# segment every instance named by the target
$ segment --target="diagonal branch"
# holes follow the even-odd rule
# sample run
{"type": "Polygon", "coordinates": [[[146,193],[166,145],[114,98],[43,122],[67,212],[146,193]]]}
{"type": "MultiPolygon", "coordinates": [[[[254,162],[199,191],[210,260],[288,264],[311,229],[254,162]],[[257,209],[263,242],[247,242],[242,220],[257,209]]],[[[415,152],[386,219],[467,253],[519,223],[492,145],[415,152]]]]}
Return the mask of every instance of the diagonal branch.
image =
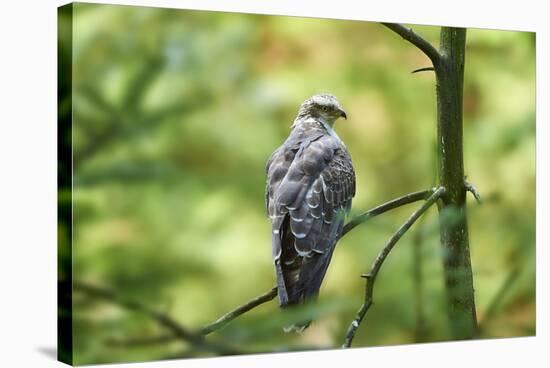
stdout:
{"type": "Polygon", "coordinates": [[[357,330],[363,319],[373,302],[373,294],[374,282],[383,263],[395,245],[419,217],[426,211],[445,193],[445,187],[440,187],[433,192],[422,206],[418,209],[405,221],[388,241],[384,247],[379,253],[368,274],[362,275],[366,280],[365,299],[356,316],[349,326],[344,343],[342,347],[346,348],[350,347],[357,330]]]}
{"type": "Polygon", "coordinates": [[[254,308],[273,299],[277,296],[277,287],[274,287],[269,291],[259,296],[229,312],[224,315],[218,319],[214,322],[204,327],[200,330],[202,334],[206,335],[219,329],[232,320],[254,308]]]}
{"type": "Polygon", "coordinates": [[[427,190],[410,193],[389,201],[371,209],[355,217],[346,224],[340,237],[341,238],[357,226],[377,216],[386,212],[402,206],[408,204],[429,198],[438,188],[433,188],[427,190]]]}
{"type": "Polygon", "coordinates": [[[187,341],[195,345],[201,346],[207,350],[211,350],[222,353],[235,354],[236,351],[223,345],[219,345],[205,342],[204,337],[226,325],[227,323],[254,308],[275,298],[277,294],[277,289],[276,287],[227,313],[222,316],[215,321],[203,327],[196,332],[189,329],[183,326],[165,314],[154,310],[136,301],[125,299],[113,291],[84,282],[74,282],[73,286],[75,291],[79,291],[100,299],[106,300],[132,311],[140,312],[150,316],[160,324],[170,330],[170,333],[158,336],[125,340],[113,340],[109,339],[108,342],[120,346],[134,346],[164,343],[179,339],[187,341]]]}
{"type": "MultiPolygon", "coordinates": [[[[221,328],[234,319],[262,304],[263,304],[273,299],[277,296],[277,286],[269,290],[269,291],[254,298],[248,302],[223,315],[215,321],[201,328],[199,333],[203,335],[207,335],[221,328]]],[[[108,342],[115,345],[128,347],[133,346],[160,344],[172,341],[178,338],[175,334],[166,334],[162,335],[143,338],[134,338],[126,340],[119,340],[109,339],[108,342]]]]}
{"type": "Polygon", "coordinates": [[[129,310],[139,312],[149,316],[161,325],[172,332],[175,338],[180,339],[202,349],[215,352],[222,354],[238,354],[243,352],[223,344],[206,341],[202,333],[193,331],[182,325],[167,315],[151,308],[134,300],[126,299],[111,290],[85,283],[77,281],[73,283],[73,289],[95,297],[101,299],[109,301],[129,310]]]}
{"type": "Polygon", "coordinates": [[[415,33],[412,29],[406,27],[400,24],[394,23],[380,23],[399,35],[404,39],[411,43],[421,50],[425,55],[429,57],[435,67],[437,64],[438,66],[441,55],[434,46],[419,35],[415,33]]]}

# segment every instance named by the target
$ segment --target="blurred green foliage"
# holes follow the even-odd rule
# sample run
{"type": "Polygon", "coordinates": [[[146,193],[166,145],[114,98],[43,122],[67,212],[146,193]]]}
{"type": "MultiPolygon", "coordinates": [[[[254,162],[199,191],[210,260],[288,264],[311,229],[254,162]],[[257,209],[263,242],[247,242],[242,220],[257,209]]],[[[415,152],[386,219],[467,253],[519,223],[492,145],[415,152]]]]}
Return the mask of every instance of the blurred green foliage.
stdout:
{"type": "MultiPolygon", "coordinates": [[[[73,278],[96,283],[165,312],[188,327],[199,327],[275,285],[270,246],[270,225],[264,211],[265,163],[272,151],[285,140],[299,104],[313,93],[329,92],[339,97],[349,117],[335,126],[352,155],[357,174],[357,194],[352,208],[353,215],[394,197],[435,185],[435,84],[432,72],[410,74],[412,70],[429,65],[425,55],[377,23],[103,5],[75,4],[72,44],[61,45],[73,53],[73,182],[74,187],[73,278]]],[[[468,177],[486,198],[482,207],[469,200],[470,240],[478,314],[485,337],[523,336],[535,334],[535,41],[533,33],[468,29],[464,104],[465,166],[468,177]]],[[[255,309],[214,334],[255,351],[291,350],[341,346],[347,328],[363,298],[364,282],[359,276],[367,271],[384,242],[414,208],[410,206],[388,213],[353,231],[338,246],[322,288],[314,324],[302,335],[285,334],[282,329],[289,317],[272,302],[255,309]]],[[[386,261],[377,281],[375,303],[353,342],[357,346],[448,340],[436,210],[432,210],[422,221],[420,241],[413,230],[404,237],[386,261]]],[[[74,306],[74,357],[77,364],[147,360],[178,356],[187,350],[180,341],[134,346],[115,345],[108,341],[166,334],[161,328],[145,316],[75,293],[74,306]]],[[[437,45],[439,27],[415,26],[415,30],[437,45]]]]}

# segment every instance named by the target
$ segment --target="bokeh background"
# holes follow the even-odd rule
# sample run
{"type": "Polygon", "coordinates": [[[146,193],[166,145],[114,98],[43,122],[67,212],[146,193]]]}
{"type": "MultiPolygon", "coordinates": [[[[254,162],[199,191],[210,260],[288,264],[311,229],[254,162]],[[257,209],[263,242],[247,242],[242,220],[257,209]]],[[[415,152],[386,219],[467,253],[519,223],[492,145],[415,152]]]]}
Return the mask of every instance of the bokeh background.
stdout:
{"type": "MultiPolygon", "coordinates": [[[[72,236],[73,279],[104,287],[168,314],[189,328],[200,328],[231,309],[270,289],[274,285],[269,222],[264,211],[265,163],[271,152],[285,140],[299,104],[314,93],[329,92],[337,96],[346,110],[349,120],[337,122],[336,129],[352,154],[357,176],[357,194],[353,203],[352,216],[402,194],[434,186],[436,177],[435,136],[436,132],[435,83],[433,72],[411,74],[412,70],[430,65],[425,55],[378,23],[75,3],[72,16],[60,19],[60,31],[72,29],[72,38],[61,36],[62,57],[72,60],[72,96],[61,94],[60,109],[72,113],[74,227],[71,235],[68,223],[59,223],[60,256],[69,256],[69,240],[72,236]]],[[[465,172],[485,198],[482,206],[469,199],[470,241],[478,317],[483,338],[535,335],[535,37],[534,33],[469,29],[467,33],[464,103],[465,172]]],[[[281,327],[289,321],[274,301],[256,308],[209,337],[260,352],[339,347],[364,294],[364,280],[359,276],[368,270],[385,241],[416,207],[411,205],[386,214],[354,230],[339,243],[313,313],[317,320],[303,335],[285,334],[281,327]]],[[[449,340],[435,208],[402,239],[386,261],[376,282],[375,301],[354,341],[354,346],[375,346],[449,340]]],[[[89,364],[210,355],[172,338],[153,319],[75,291],[73,306],[75,364],[89,364]]],[[[439,26],[412,26],[420,34],[437,46],[439,26]]],[[[60,191],[60,206],[71,202],[70,190],[60,191]]]]}

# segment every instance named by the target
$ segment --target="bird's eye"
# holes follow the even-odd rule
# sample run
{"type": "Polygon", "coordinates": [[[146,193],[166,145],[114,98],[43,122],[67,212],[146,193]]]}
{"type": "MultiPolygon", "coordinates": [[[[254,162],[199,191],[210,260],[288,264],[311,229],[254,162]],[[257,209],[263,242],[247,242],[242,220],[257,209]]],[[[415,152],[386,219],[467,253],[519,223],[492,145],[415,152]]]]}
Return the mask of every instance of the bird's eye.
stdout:
{"type": "Polygon", "coordinates": [[[328,107],[326,106],[322,106],[322,110],[325,111],[329,110],[328,109],[328,107]]]}

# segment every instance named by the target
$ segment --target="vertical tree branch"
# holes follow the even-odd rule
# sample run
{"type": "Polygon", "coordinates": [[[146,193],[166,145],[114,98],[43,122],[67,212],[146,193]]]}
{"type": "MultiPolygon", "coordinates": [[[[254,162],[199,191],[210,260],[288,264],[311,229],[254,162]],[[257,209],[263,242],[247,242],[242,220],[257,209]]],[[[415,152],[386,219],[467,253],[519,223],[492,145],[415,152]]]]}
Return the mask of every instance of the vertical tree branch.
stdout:
{"type": "Polygon", "coordinates": [[[465,52],[466,28],[441,27],[439,51],[411,30],[399,24],[382,23],[424,52],[432,62],[436,73],[437,87],[437,123],[439,184],[447,189],[439,205],[440,221],[440,237],[444,257],[443,264],[448,306],[448,311],[453,339],[468,339],[477,336],[477,322],[474,295],[472,270],[470,258],[466,209],[466,190],[471,190],[472,186],[466,186],[464,180],[462,116],[463,102],[463,83],[465,52]],[[456,219],[451,222],[449,218],[456,219]]]}
{"type": "Polygon", "coordinates": [[[447,189],[439,207],[440,219],[440,237],[443,250],[443,261],[449,317],[453,339],[468,339],[477,336],[477,325],[472,270],[470,256],[466,210],[466,189],[464,181],[462,114],[463,104],[463,82],[465,54],[466,29],[460,28],[442,27],[440,39],[441,61],[436,67],[437,89],[437,125],[439,168],[439,183],[447,189]],[[448,218],[455,218],[451,222],[448,218]]]}
{"type": "Polygon", "coordinates": [[[445,192],[445,187],[441,187],[436,190],[432,194],[421,207],[414,212],[399,228],[389,240],[379,253],[369,272],[361,277],[366,278],[366,285],[364,302],[357,313],[355,318],[351,323],[348,329],[343,346],[345,348],[350,347],[359,326],[370,307],[373,303],[373,295],[374,283],[381,267],[387,257],[395,245],[419,217],[435,203],[445,192]]]}

